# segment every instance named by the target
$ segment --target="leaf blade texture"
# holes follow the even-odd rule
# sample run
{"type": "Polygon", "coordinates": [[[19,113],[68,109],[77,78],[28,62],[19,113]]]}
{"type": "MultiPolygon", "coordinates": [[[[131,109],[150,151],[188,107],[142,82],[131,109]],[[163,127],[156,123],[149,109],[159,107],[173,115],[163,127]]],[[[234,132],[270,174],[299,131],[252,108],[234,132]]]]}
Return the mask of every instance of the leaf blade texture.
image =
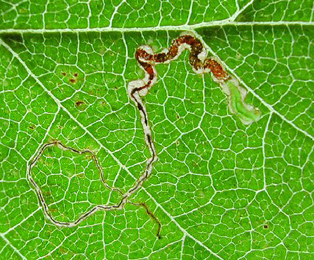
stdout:
{"type": "MultiPolygon", "coordinates": [[[[308,0],[298,1],[207,1],[105,1],[78,2],[69,0],[59,1],[0,1],[0,186],[0,259],[155,259],[311,259],[314,253],[313,228],[314,157],[313,153],[314,125],[313,83],[314,79],[313,2],[308,0]],[[145,142],[140,112],[128,94],[128,83],[145,77],[134,56],[138,46],[149,45],[155,53],[163,52],[181,33],[189,31],[202,41],[209,55],[218,59],[229,74],[237,80],[246,93],[245,102],[260,111],[260,119],[245,125],[229,106],[228,96],[210,74],[196,74],[189,62],[189,50],[183,51],[179,57],[168,64],[156,64],[157,81],[143,98],[158,158],[154,164],[151,176],[131,198],[122,210],[103,211],[99,210],[74,227],[58,227],[47,218],[34,188],[27,177],[30,163],[43,145],[57,140],[78,151],[89,150],[95,154],[107,184],[127,193],[145,171],[150,152],[145,142]],[[156,235],[159,220],[161,224],[161,240],[156,235]],[[143,201],[147,207],[137,205],[143,201]]],[[[35,181],[40,185],[50,212],[58,221],[73,221],[95,205],[118,204],[122,194],[107,189],[102,185],[98,168],[91,157],[53,147],[44,151],[32,172],[35,181]]],[[[243,107],[233,106],[241,114],[243,107]]],[[[242,100],[238,92],[236,100],[242,100]]]]}

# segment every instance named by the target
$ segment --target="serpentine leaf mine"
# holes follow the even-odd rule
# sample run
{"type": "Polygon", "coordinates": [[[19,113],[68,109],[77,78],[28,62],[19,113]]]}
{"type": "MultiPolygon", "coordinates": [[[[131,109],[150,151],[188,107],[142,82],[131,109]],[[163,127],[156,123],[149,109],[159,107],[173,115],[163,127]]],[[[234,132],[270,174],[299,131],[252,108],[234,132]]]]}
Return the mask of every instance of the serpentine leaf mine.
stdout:
{"type": "MultiPolygon", "coordinates": [[[[157,237],[161,239],[161,224],[154,214],[145,203],[136,203],[131,201],[130,197],[140,189],[145,181],[150,177],[153,169],[153,165],[158,159],[150,128],[147,111],[141,97],[147,94],[149,89],[157,82],[157,73],[154,65],[168,63],[178,58],[185,49],[190,49],[189,62],[192,67],[194,72],[198,74],[211,73],[213,80],[219,84],[224,92],[228,97],[229,107],[232,113],[238,116],[244,124],[249,124],[259,119],[260,115],[259,110],[248,105],[244,102],[246,94],[245,89],[241,87],[237,79],[226,72],[226,71],[217,59],[213,57],[207,57],[207,52],[200,40],[188,33],[184,33],[174,40],[168,50],[160,53],[154,53],[150,46],[141,46],[136,50],[135,57],[141,68],[145,71],[145,78],[136,80],[130,82],[128,86],[128,93],[130,97],[135,103],[141,116],[141,121],[144,132],[144,136],[145,142],[150,152],[151,156],[147,161],[146,167],[144,172],[130,189],[124,193],[119,189],[110,187],[106,182],[103,175],[103,171],[98,162],[96,155],[91,150],[85,150],[81,151],[67,146],[58,141],[54,141],[43,145],[29,166],[28,178],[34,187],[44,210],[46,217],[53,223],[58,226],[69,227],[74,227],[99,210],[103,210],[107,211],[123,209],[127,202],[144,208],[146,212],[158,225],[157,237]],[[75,220],[68,222],[64,222],[56,220],[50,211],[40,187],[35,181],[32,176],[32,170],[42,155],[45,150],[52,146],[78,154],[87,154],[91,157],[100,173],[100,177],[103,184],[107,189],[119,192],[121,199],[116,205],[98,205],[91,208],[75,220]]],[[[77,106],[81,105],[76,103],[77,106]]]]}

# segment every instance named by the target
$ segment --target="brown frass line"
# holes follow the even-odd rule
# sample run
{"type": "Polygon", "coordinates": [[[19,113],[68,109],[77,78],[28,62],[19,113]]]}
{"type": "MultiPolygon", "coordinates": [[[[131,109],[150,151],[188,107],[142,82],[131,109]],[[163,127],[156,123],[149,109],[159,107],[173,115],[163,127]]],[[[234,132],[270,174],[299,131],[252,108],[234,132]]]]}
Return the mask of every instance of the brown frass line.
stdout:
{"type": "Polygon", "coordinates": [[[146,46],[138,48],[135,54],[135,57],[139,64],[149,76],[148,82],[143,86],[139,87],[136,91],[151,87],[151,84],[154,78],[157,76],[153,67],[156,64],[165,63],[170,61],[176,58],[180,55],[183,50],[183,48],[180,53],[180,47],[184,45],[188,48],[190,48],[189,62],[192,67],[197,71],[204,70],[204,71],[208,70],[212,72],[213,76],[220,81],[227,81],[229,77],[228,73],[223,69],[222,65],[212,58],[206,58],[202,61],[199,57],[200,54],[205,51],[204,47],[200,40],[190,35],[181,35],[173,41],[167,52],[158,53],[154,54],[148,52],[145,48],[146,46]]]}

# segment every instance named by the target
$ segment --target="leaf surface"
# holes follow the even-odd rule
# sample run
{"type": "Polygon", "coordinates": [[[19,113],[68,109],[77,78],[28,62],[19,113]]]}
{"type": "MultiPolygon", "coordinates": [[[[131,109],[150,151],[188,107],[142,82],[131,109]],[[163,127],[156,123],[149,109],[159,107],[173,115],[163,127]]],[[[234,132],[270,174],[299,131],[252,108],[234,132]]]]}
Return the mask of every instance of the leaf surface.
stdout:
{"type": "Polygon", "coordinates": [[[93,1],[80,3],[71,0],[53,1],[0,1],[0,186],[0,259],[11,259],[146,259],[312,259],[314,254],[313,223],[314,156],[313,151],[314,129],[314,77],[313,4],[311,0],[295,1],[182,1],[93,1]],[[98,205],[117,204],[122,195],[115,190],[106,189],[101,180],[101,175],[110,187],[119,188],[123,193],[131,189],[143,173],[151,154],[145,142],[140,113],[128,94],[128,82],[145,77],[133,54],[140,45],[150,45],[154,52],[160,52],[171,45],[172,41],[185,31],[191,32],[202,41],[210,56],[218,58],[227,71],[238,80],[247,93],[245,102],[259,109],[262,117],[252,124],[245,124],[229,109],[227,96],[209,74],[196,74],[189,63],[189,51],[184,51],[176,60],[156,66],[158,80],[143,98],[159,160],[154,164],[151,176],[135,194],[122,210],[97,211],[74,227],[60,227],[48,219],[29,174],[39,186],[51,215],[58,222],[74,221],[88,210],[98,205]],[[57,146],[42,149],[43,145],[57,140],[71,149],[64,150],[57,146]],[[156,235],[158,224],[152,215],[161,223],[161,240],[156,235]],[[137,204],[145,202],[146,208],[137,204]]]}

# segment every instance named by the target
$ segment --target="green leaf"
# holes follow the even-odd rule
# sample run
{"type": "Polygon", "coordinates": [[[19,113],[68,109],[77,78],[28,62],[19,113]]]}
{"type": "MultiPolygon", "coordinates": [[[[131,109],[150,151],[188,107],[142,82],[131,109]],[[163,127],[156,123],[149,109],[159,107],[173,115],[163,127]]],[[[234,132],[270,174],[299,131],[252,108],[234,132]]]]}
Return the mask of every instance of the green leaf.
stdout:
{"type": "Polygon", "coordinates": [[[312,259],[314,255],[314,173],[314,40],[313,1],[259,1],[255,0],[197,1],[77,1],[73,0],[9,1],[0,0],[0,214],[0,259],[270,259],[312,259]],[[130,87],[137,80],[144,78],[144,73],[134,55],[139,46],[149,45],[156,54],[168,48],[183,32],[191,34],[201,41],[208,54],[220,64],[233,80],[220,81],[209,73],[196,73],[189,62],[190,51],[186,50],[176,59],[167,64],[156,64],[157,81],[146,94],[137,98],[143,102],[144,110],[140,110],[130,94],[130,87]],[[159,159],[151,164],[153,156],[143,121],[143,111],[147,113],[152,139],[159,159]],[[149,178],[140,182],[148,171],[149,178]]]}

